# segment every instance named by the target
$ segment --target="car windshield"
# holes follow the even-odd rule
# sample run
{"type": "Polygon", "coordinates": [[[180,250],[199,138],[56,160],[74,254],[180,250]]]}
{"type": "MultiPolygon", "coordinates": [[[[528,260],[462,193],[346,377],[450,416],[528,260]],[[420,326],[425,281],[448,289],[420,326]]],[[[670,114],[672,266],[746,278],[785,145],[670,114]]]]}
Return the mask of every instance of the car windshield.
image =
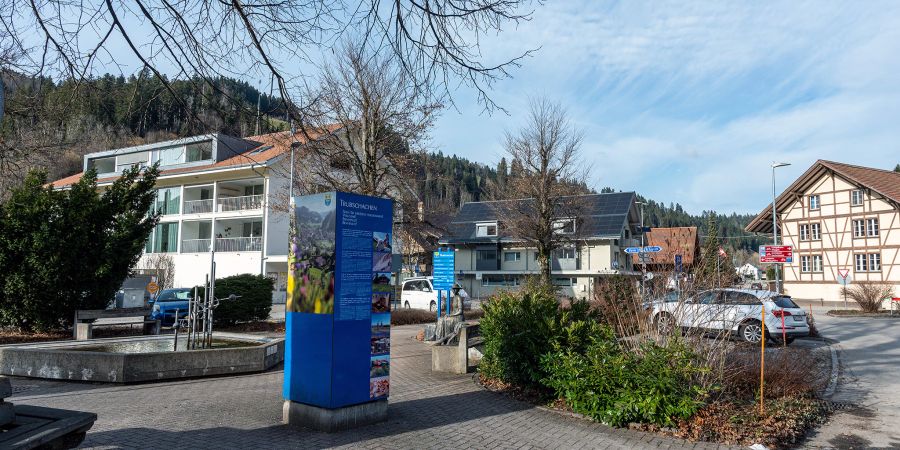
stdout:
{"type": "Polygon", "coordinates": [[[157,299],[157,301],[163,302],[168,301],[185,301],[189,300],[190,293],[190,289],[167,289],[162,291],[157,299]]]}
{"type": "Polygon", "coordinates": [[[793,302],[791,296],[776,296],[771,299],[775,305],[781,308],[800,308],[797,304],[793,302]]]}

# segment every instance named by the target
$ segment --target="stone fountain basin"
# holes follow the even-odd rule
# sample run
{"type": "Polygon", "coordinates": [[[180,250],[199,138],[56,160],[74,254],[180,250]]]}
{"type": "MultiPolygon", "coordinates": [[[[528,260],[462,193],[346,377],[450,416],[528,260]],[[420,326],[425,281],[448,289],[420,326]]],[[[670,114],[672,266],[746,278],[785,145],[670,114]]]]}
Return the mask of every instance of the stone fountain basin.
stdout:
{"type": "MultiPolygon", "coordinates": [[[[129,383],[148,382],[184,378],[248,373],[264,371],[282,362],[284,358],[284,339],[263,337],[244,334],[215,332],[212,338],[222,346],[217,348],[173,351],[174,339],[173,335],[97,339],[85,341],[58,341],[0,346],[0,374],[4,375],[61,380],[116,383],[129,383]]],[[[185,336],[179,336],[180,349],[185,336]]]]}

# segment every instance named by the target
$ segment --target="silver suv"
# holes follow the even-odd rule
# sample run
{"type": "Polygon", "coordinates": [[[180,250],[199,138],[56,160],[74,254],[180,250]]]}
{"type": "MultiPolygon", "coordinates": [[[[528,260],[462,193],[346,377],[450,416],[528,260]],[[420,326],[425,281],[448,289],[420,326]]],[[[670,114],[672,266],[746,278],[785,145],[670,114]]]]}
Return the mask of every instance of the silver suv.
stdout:
{"type": "Polygon", "coordinates": [[[716,331],[728,331],[746,342],[759,343],[762,337],[762,308],[765,304],[765,329],[767,337],[785,341],[787,345],[797,337],[809,336],[809,330],[805,311],[793,302],[790,296],[764,290],[738,289],[711,289],[700,293],[681,302],[661,302],[653,304],[651,319],[661,333],[667,333],[677,326],[683,328],[716,331]]]}

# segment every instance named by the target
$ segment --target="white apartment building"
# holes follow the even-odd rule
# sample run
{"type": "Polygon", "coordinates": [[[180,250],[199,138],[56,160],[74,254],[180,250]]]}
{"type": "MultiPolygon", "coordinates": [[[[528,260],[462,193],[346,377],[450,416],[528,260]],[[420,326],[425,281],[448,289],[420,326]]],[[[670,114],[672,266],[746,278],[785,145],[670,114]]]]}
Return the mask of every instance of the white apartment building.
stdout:
{"type": "MultiPolygon", "coordinates": [[[[848,269],[852,282],[867,281],[883,282],[895,285],[895,295],[900,295],[900,173],[828,161],[819,160],[776,198],[777,221],[783,245],[793,245],[794,253],[793,262],[783,265],[784,292],[800,299],[840,300],[840,286],[837,281],[839,271],[848,269]]],[[[772,209],[769,205],[745,227],[748,232],[772,233],[772,209]]]]}
{"type": "MultiPolygon", "coordinates": [[[[138,267],[144,267],[148,256],[155,254],[170,254],[175,264],[174,287],[187,287],[202,284],[209,272],[212,252],[215,248],[216,276],[221,277],[245,273],[264,274],[276,280],[273,301],[283,303],[286,283],[289,218],[288,209],[288,196],[291,144],[305,142],[299,133],[295,138],[287,132],[241,138],[212,134],[88,154],[84,158],[84,169],[95,168],[98,173],[98,185],[101,190],[110,185],[123,170],[136,164],[145,165],[160,164],[155,208],[161,215],[159,224],[151,234],[138,267]]],[[[79,180],[84,172],[53,182],[55,188],[66,188],[79,180]]]]}
{"type": "MultiPolygon", "coordinates": [[[[578,298],[590,298],[599,277],[619,274],[634,276],[641,274],[634,269],[632,261],[624,251],[625,247],[640,245],[640,223],[633,192],[584,195],[576,197],[581,211],[578,218],[564,217],[559,218],[558,231],[567,242],[551,256],[552,282],[559,287],[562,295],[578,298]]],[[[474,298],[486,298],[501,289],[514,289],[522,285],[526,276],[538,275],[540,271],[536,249],[523,240],[509,234],[498,216],[498,202],[470,202],[463,205],[448,227],[448,232],[438,241],[441,245],[456,249],[455,261],[456,281],[474,298]]]]}

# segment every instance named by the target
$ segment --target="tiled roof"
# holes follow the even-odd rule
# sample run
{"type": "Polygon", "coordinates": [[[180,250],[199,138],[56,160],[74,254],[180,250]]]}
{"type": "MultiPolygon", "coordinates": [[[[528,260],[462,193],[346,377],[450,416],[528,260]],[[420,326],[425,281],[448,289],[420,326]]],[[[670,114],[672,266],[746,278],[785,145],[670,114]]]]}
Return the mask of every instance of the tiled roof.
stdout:
{"type": "MultiPolygon", "coordinates": [[[[254,142],[259,144],[243,152],[226,159],[210,164],[161,170],[160,176],[200,172],[219,169],[258,165],[264,165],[281,155],[289,152],[292,141],[292,134],[288,131],[247,137],[242,140],[254,142]]],[[[83,172],[75,174],[49,183],[55,187],[60,188],[67,187],[77,182],[83,176],[83,172]]],[[[303,144],[308,141],[303,133],[298,131],[294,137],[298,143],[303,144]]],[[[98,183],[114,181],[117,177],[98,178],[98,183]]],[[[309,135],[313,140],[324,133],[309,135]]],[[[331,132],[339,127],[335,126],[327,131],[331,132]]],[[[227,147],[219,147],[225,151],[229,151],[227,147]]],[[[226,143],[220,141],[220,145],[226,143]]]]}
{"type": "MultiPolygon", "coordinates": [[[[675,255],[682,255],[682,265],[688,266],[693,264],[695,256],[698,250],[698,236],[696,227],[672,227],[670,228],[652,228],[645,236],[646,246],[658,246],[662,247],[662,251],[655,253],[649,253],[650,260],[646,264],[661,264],[674,265],[674,259],[675,255]]],[[[633,254],[632,257],[635,264],[639,263],[638,254],[633,254]]]]}
{"type": "MultiPolygon", "coordinates": [[[[622,192],[620,193],[610,193],[583,195],[575,197],[581,209],[579,216],[580,221],[577,233],[579,239],[588,238],[615,238],[621,235],[634,202],[635,196],[634,192],[622,192]]],[[[470,202],[463,205],[448,226],[447,232],[439,242],[443,244],[466,243],[495,243],[499,241],[515,241],[515,237],[476,237],[476,223],[498,221],[498,212],[511,202],[532,202],[532,199],[485,202],[470,202]]],[[[527,210],[527,205],[523,207],[515,207],[514,210],[527,210]]]]}
{"type": "MultiPolygon", "coordinates": [[[[832,172],[862,188],[870,189],[896,204],[900,204],[900,173],[888,170],[872,168],[824,160],[817,160],[814,164],[777,197],[776,203],[779,210],[783,210],[794,200],[796,194],[801,193],[828,172],[832,172]]],[[[772,212],[770,203],[746,226],[745,231],[756,232],[772,233],[772,212]]]]}

